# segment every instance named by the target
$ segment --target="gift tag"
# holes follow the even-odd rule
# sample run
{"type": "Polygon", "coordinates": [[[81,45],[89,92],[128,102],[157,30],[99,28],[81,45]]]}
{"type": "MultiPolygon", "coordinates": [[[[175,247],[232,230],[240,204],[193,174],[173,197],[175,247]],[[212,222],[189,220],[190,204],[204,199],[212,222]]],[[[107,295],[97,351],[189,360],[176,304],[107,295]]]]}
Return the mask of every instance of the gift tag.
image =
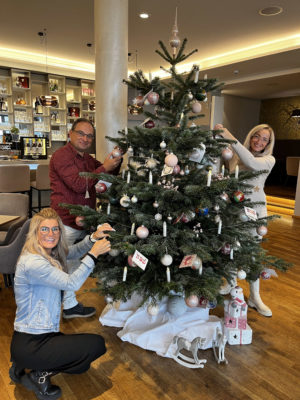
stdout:
{"type": "Polygon", "coordinates": [[[192,255],[188,255],[184,257],[179,267],[179,268],[192,267],[197,256],[198,255],[194,254],[192,255]]]}
{"type": "Polygon", "coordinates": [[[253,220],[257,220],[257,214],[256,210],[249,207],[247,207],[245,206],[244,208],[246,216],[249,218],[253,220]]]}
{"type": "Polygon", "coordinates": [[[146,266],[148,262],[148,259],[137,250],[135,250],[135,252],[132,258],[132,262],[134,263],[143,270],[145,270],[146,266]]]}
{"type": "Polygon", "coordinates": [[[206,146],[202,143],[200,144],[200,148],[194,148],[193,151],[190,156],[189,159],[191,161],[199,163],[201,162],[204,156],[206,150],[206,146]]]}

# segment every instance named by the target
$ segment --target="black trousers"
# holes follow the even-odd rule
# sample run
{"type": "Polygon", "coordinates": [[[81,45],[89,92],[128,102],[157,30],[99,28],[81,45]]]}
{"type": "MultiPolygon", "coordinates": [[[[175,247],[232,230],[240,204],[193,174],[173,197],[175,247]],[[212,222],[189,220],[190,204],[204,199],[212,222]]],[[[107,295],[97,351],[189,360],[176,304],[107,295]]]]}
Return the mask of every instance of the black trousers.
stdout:
{"type": "Polygon", "coordinates": [[[35,335],[14,331],[11,344],[11,360],[17,365],[18,369],[24,368],[33,370],[59,373],[62,372],[72,374],[77,374],[82,373],[88,370],[92,362],[101,356],[106,352],[105,342],[102,336],[94,334],[64,334],[60,332],[35,335]]]}

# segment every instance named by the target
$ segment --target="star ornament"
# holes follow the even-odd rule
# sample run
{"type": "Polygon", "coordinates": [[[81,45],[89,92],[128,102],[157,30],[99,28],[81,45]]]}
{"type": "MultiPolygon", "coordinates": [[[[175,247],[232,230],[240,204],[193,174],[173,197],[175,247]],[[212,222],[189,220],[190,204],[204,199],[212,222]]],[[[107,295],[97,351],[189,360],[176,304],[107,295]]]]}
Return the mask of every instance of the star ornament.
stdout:
{"type": "Polygon", "coordinates": [[[259,192],[260,188],[257,186],[255,186],[253,190],[256,192],[259,192]]]}

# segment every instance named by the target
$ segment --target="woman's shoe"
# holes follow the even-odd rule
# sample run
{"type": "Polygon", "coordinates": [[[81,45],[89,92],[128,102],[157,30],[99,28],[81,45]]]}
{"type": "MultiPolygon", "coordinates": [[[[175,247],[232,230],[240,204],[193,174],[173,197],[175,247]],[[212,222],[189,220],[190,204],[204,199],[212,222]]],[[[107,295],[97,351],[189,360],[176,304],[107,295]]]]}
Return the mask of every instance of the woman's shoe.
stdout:
{"type": "Polygon", "coordinates": [[[28,389],[33,391],[36,395],[39,400],[55,400],[61,397],[62,393],[60,387],[51,384],[50,377],[54,375],[54,372],[38,371],[31,371],[30,373],[23,375],[25,376],[21,379],[21,383],[28,389]]]}
{"type": "Polygon", "coordinates": [[[262,315],[267,317],[271,317],[272,316],[272,312],[270,308],[264,304],[260,296],[259,289],[260,284],[260,280],[258,278],[256,281],[250,282],[250,295],[248,301],[248,306],[254,308],[262,315]]]}
{"type": "Polygon", "coordinates": [[[23,368],[21,369],[18,368],[14,362],[13,361],[12,365],[9,370],[9,375],[11,379],[14,383],[21,383],[21,380],[24,375],[25,375],[25,371],[23,368]]]}

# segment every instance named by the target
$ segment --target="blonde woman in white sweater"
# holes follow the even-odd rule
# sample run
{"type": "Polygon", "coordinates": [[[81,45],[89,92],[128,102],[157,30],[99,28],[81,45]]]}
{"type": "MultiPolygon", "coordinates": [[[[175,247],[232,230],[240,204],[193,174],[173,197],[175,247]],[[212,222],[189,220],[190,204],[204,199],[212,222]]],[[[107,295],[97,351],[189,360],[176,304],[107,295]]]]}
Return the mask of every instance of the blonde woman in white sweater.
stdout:
{"type": "MultiPolygon", "coordinates": [[[[267,216],[266,201],[266,197],[264,191],[265,182],[275,163],[275,159],[272,154],[274,146],[275,138],[273,130],[269,125],[265,124],[258,125],[251,129],[246,138],[243,145],[225,128],[220,123],[215,126],[215,130],[222,130],[221,135],[226,139],[237,141],[231,145],[234,152],[234,156],[230,162],[230,172],[234,172],[236,165],[238,165],[240,170],[250,170],[254,171],[267,170],[268,172],[259,175],[259,176],[248,181],[253,187],[252,193],[248,195],[249,199],[254,202],[264,202],[264,205],[260,205],[254,206],[259,217],[262,218],[267,216]]],[[[250,296],[248,300],[248,305],[256,309],[261,314],[268,317],[272,316],[272,312],[270,308],[264,304],[260,296],[259,289],[259,279],[250,283],[250,296]]]]}

